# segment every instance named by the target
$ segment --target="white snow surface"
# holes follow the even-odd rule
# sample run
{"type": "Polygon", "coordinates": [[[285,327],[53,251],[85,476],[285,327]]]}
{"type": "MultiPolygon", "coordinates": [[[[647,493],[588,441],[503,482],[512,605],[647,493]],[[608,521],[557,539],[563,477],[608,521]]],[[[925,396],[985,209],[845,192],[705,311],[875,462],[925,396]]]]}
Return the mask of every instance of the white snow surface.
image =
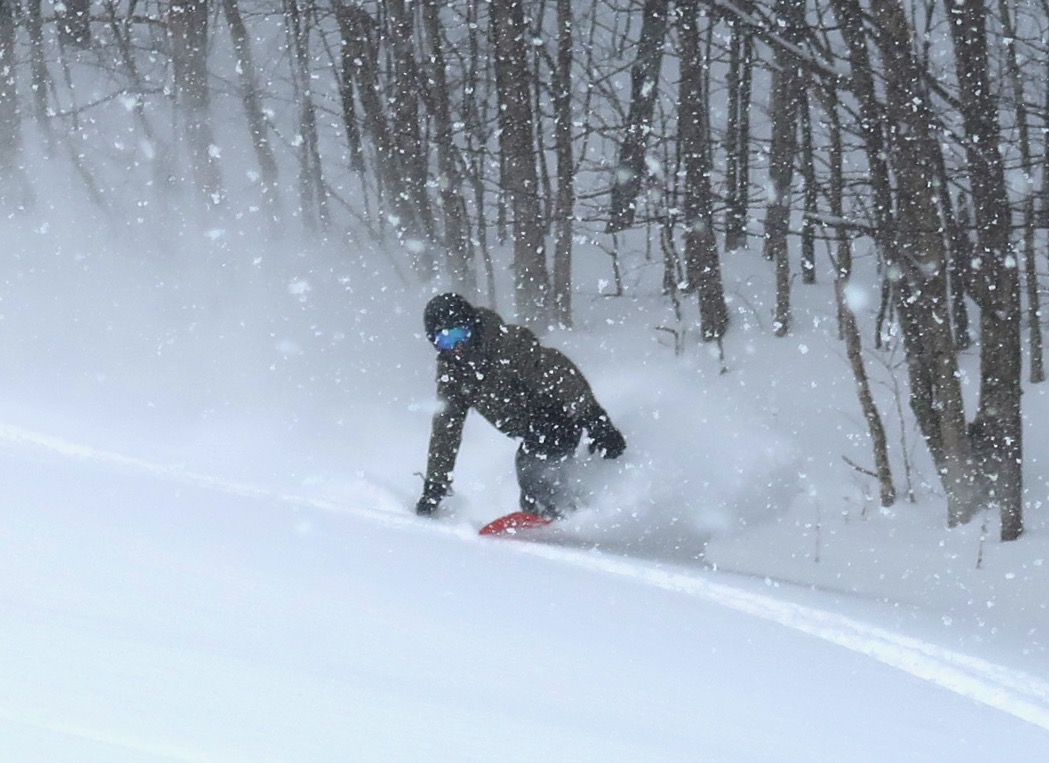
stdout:
{"type": "MultiPolygon", "coordinates": [[[[397,285],[376,254],[225,237],[174,244],[194,267],[82,223],[40,228],[8,219],[0,301],[0,461],[5,509],[0,538],[0,761],[778,761],[1043,761],[1049,753],[1049,577],[1047,395],[1042,387],[1027,388],[1027,534],[1016,543],[999,543],[993,513],[947,531],[945,506],[902,398],[899,415],[888,368],[899,361],[899,349],[866,355],[890,438],[901,501],[882,510],[873,481],[844,461],[870,466],[869,443],[835,324],[829,286],[796,289],[796,323],[788,338],[770,333],[771,276],[758,253],[731,253],[724,266],[734,316],[723,363],[688,334],[683,358],[673,352],[671,310],[658,292],[658,264],[626,256],[624,296],[608,297],[608,258],[580,246],[575,328],[543,337],[578,361],[630,446],[619,462],[580,458],[581,510],[534,542],[480,538],[477,527],[516,506],[512,443],[472,415],[456,472],[456,492],[437,519],[415,518],[433,403],[433,354],[422,335],[420,311],[432,292],[397,285]],[[907,500],[901,441],[906,443],[915,501],[907,500]]],[[[979,387],[974,352],[965,358],[966,391],[979,387]]]]}

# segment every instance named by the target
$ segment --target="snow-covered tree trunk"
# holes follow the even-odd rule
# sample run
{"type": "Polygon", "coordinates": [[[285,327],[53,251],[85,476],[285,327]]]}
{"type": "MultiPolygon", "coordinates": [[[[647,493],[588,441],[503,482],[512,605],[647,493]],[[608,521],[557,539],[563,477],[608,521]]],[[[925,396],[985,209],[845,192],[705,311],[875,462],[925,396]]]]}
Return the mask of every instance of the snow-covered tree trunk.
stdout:
{"type": "Polygon", "coordinates": [[[1040,296],[1037,281],[1035,235],[1035,202],[1034,179],[1036,172],[1031,142],[1029,109],[1024,91],[1024,81],[1016,46],[1016,29],[1008,3],[1004,0],[998,0],[999,15],[1005,35],[1007,73],[1016,117],[1018,144],[1021,157],[1021,169],[1027,181],[1023,193],[1023,247],[1022,252],[1026,290],[1030,363],[1029,380],[1034,384],[1045,381],[1043,337],[1041,326],[1040,296]]]}
{"type": "Polygon", "coordinates": [[[402,197],[397,184],[396,160],[380,93],[376,23],[357,3],[335,0],[333,5],[340,32],[339,90],[342,101],[343,124],[351,152],[350,159],[352,165],[360,171],[364,170],[362,138],[367,135],[374,145],[376,154],[374,174],[379,188],[391,198],[391,206],[398,211],[397,217],[407,224],[411,214],[400,214],[402,197]],[[354,96],[359,99],[363,117],[358,128],[354,96]]]}
{"type": "Polygon", "coordinates": [[[753,44],[752,35],[748,27],[740,21],[733,19],[731,23],[730,58],[726,82],[729,100],[725,142],[726,172],[725,250],[732,251],[746,246],[749,201],[750,137],[750,112],[753,70],[753,44]]]}
{"type": "Polygon", "coordinates": [[[961,0],[948,5],[959,87],[960,108],[966,132],[966,150],[977,234],[977,250],[971,288],[980,308],[981,343],[981,380],[979,408],[970,430],[986,502],[999,508],[1002,540],[1014,540],[1023,533],[1023,453],[1021,332],[1022,316],[1018,259],[1010,241],[1011,214],[1001,153],[996,104],[991,85],[987,48],[985,0],[961,0]]]}
{"type": "Polygon", "coordinates": [[[821,92],[827,117],[830,142],[829,159],[829,183],[828,196],[831,217],[836,221],[835,270],[834,287],[838,310],[840,335],[844,343],[858,398],[870,438],[875,466],[874,475],[878,481],[881,506],[886,507],[894,505],[896,497],[885,428],[875,401],[863,356],[862,337],[850,299],[853,271],[852,244],[845,223],[844,200],[845,187],[844,170],[844,146],[837,94],[833,87],[821,92]]]}
{"type": "Polygon", "coordinates": [[[212,135],[207,66],[208,12],[208,0],[172,0],[168,17],[168,32],[171,39],[175,94],[191,164],[194,182],[210,206],[218,205],[222,199],[223,192],[217,152],[212,135]]]}
{"type": "Polygon", "coordinates": [[[872,5],[873,40],[881,56],[886,89],[884,105],[878,99],[863,12],[857,0],[832,0],[832,5],[848,47],[852,88],[860,104],[860,125],[864,135],[874,197],[875,237],[885,258],[904,337],[912,409],[947,496],[948,525],[970,521],[978,507],[971,454],[949,314],[950,306],[946,280],[947,256],[934,194],[938,143],[932,132],[928,102],[919,90],[920,73],[910,45],[912,37],[906,14],[898,0],[885,0],[872,5]],[[883,126],[894,140],[884,141],[883,126]],[[890,164],[896,180],[895,195],[890,173],[890,164]]]}
{"type": "Polygon", "coordinates": [[[15,191],[20,182],[18,177],[21,148],[21,137],[20,112],[17,88],[15,38],[15,0],[0,0],[0,203],[9,204],[15,201],[15,191]]]}
{"type": "Polygon", "coordinates": [[[942,213],[949,252],[949,260],[948,267],[952,322],[956,349],[962,351],[972,345],[969,315],[966,299],[966,292],[972,258],[972,248],[969,236],[968,209],[964,198],[964,194],[960,194],[957,202],[951,197],[951,186],[942,152],[938,155],[939,167],[938,196],[942,213]]]}
{"type": "Polygon", "coordinates": [[[679,151],[684,167],[683,204],[685,272],[690,290],[696,291],[699,300],[702,336],[705,341],[717,341],[723,337],[728,327],[728,312],[725,300],[717,241],[714,229],[714,217],[709,146],[709,108],[703,86],[703,72],[706,62],[701,51],[698,24],[698,0],[678,0],[678,23],[681,76],[678,109],[679,151]]]}
{"type": "Polygon", "coordinates": [[[390,107],[390,124],[393,147],[396,154],[404,193],[417,223],[416,229],[403,237],[405,246],[416,255],[424,280],[436,275],[437,261],[433,251],[436,238],[435,223],[427,189],[427,159],[422,140],[419,112],[419,77],[413,49],[413,16],[414,4],[409,5],[403,0],[387,0],[385,6],[387,13],[387,35],[392,66],[392,78],[387,96],[390,107]]]}
{"type": "MultiPolygon", "coordinates": [[[[790,331],[791,317],[790,291],[791,279],[788,242],[795,158],[798,149],[797,136],[798,119],[803,84],[795,55],[785,46],[777,46],[775,53],[775,61],[770,98],[771,139],[769,153],[769,182],[770,196],[766,210],[764,256],[775,265],[776,298],[773,327],[776,336],[785,336],[790,331]]],[[[775,15],[786,41],[796,45],[802,38],[805,0],[776,0],[775,15]]]]}
{"type": "Polygon", "coordinates": [[[429,54],[428,82],[434,122],[433,142],[436,148],[438,168],[438,184],[444,221],[443,244],[447,254],[447,269],[457,290],[472,299],[477,294],[477,276],[472,257],[473,253],[469,233],[469,222],[458,153],[454,140],[451,98],[447,79],[443,32],[440,16],[440,3],[436,0],[423,0],[423,21],[426,32],[429,54]]]}
{"type": "Polygon", "coordinates": [[[555,317],[562,326],[572,326],[572,261],[575,206],[575,176],[572,116],[572,71],[574,42],[573,35],[574,25],[571,0],[557,0],[556,11],[557,35],[557,61],[554,71],[553,94],[555,117],[554,133],[557,164],[557,194],[555,218],[555,239],[553,265],[553,286],[555,317]]]}
{"type": "Polygon", "coordinates": [[[497,0],[490,5],[495,70],[499,109],[499,140],[502,162],[502,186],[509,195],[513,214],[513,264],[517,312],[521,319],[532,326],[543,326],[548,319],[550,281],[546,261],[545,240],[545,226],[541,211],[534,139],[535,117],[532,106],[527,31],[522,0],[497,0]]]}
{"type": "Polygon", "coordinates": [[[43,29],[43,21],[42,0],[29,0],[26,7],[30,49],[31,78],[35,120],[47,139],[50,148],[52,138],[47,104],[50,85],[45,56],[45,47],[43,29]]]}
{"type": "Polygon", "coordinates": [[[801,173],[804,183],[803,195],[804,207],[800,239],[800,267],[803,284],[816,284],[816,255],[815,248],[819,196],[820,190],[816,165],[813,129],[808,94],[803,91],[799,105],[801,148],[801,173]]]}
{"type": "Polygon", "coordinates": [[[645,154],[658,91],[658,82],[662,65],[663,50],[667,29],[670,0],[645,0],[642,10],[642,22],[636,60],[631,72],[631,98],[625,133],[620,149],[618,163],[613,183],[607,232],[613,233],[625,230],[633,224],[636,212],[636,202],[647,173],[645,154]]]}
{"type": "MultiPolygon", "coordinates": [[[[407,252],[413,270],[420,279],[427,280],[433,277],[435,263],[431,246],[432,238],[421,216],[417,200],[418,189],[413,190],[408,176],[419,171],[406,169],[403,156],[398,146],[385,104],[395,100],[384,89],[380,68],[380,25],[359,3],[336,0],[334,7],[340,34],[340,94],[343,99],[342,112],[352,151],[356,126],[354,96],[359,100],[362,113],[361,136],[370,139],[375,152],[373,173],[384,202],[380,226],[392,222],[397,235],[407,252]]],[[[359,154],[350,161],[364,161],[359,154]]],[[[417,87],[411,85],[412,93],[417,93],[417,87]]]]}
{"type": "Polygon", "coordinates": [[[273,149],[269,139],[269,128],[263,110],[259,76],[252,49],[250,37],[242,16],[238,0],[223,0],[223,9],[230,31],[237,62],[241,97],[256,159],[258,163],[261,192],[275,221],[279,219],[279,207],[280,195],[277,187],[278,171],[273,149]]]}
{"type": "Polygon", "coordinates": [[[82,48],[87,48],[91,43],[90,12],[91,0],[62,0],[55,2],[56,16],[58,23],[59,40],[64,45],[71,45],[82,48]]]}
{"type": "Polygon", "coordinates": [[[979,507],[956,354],[950,326],[950,300],[947,285],[948,258],[934,191],[937,183],[937,153],[940,149],[927,99],[920,88],[921,72],[911,47],[912,31],[900,0],[885,0],[870,7],[876,29],[873,37],[881,55],[886,84],[885,114],[890,126],[889,156],[897,181],[895,236],[889,262],[898,295],[897,306],[902,319],[912,387],[911,403],[939,473],[948,501],[948,525],[969,522],[979,507]]]}
{"type": "Polygon", "coordinates": [[[475,242],[482,261],[487,304],[494,308],[497,304],[494,257],[489,244],[490,224],[485,172],[492,158],[487,136],[489,99],[485,98],[483,82],[488,79],[492,69],[491,61],[483,41],[488,36],[481,23],[486,0],[465,0],[464,17],[466,42],[462,57],[462,72],[460,110],[462,122],[461,138],[463,147],[464,180],[469,188],[475,222],[471,239],[475,242]]]}
{"type": "Polygon", "coordinates": [[[317,119],[310,67],[310,18],[308,0],[283,0],[285,28],[291,55],[290,61],[294,95],[298,109],[298,122],[295,142],[298,147],[299,169],[299,214],[307,229],[314,229],[319,224],[321,228],[327,228],[331,219],[320,157],[317,126],[317,119]]]}

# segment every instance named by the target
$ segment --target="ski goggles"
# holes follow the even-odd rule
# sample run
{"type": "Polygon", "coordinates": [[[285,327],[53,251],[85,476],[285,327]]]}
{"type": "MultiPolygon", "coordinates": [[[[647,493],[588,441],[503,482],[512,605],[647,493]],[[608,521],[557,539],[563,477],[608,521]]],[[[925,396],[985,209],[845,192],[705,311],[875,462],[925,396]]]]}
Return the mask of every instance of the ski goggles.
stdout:
{"type": "Polygon", "coordinates": [[[442,351],[448,351],[454,349],[471,338],[472,332],[470,327],[460,326],[440,330],[435,336],[433,342],[436,347],[442,351]]]}

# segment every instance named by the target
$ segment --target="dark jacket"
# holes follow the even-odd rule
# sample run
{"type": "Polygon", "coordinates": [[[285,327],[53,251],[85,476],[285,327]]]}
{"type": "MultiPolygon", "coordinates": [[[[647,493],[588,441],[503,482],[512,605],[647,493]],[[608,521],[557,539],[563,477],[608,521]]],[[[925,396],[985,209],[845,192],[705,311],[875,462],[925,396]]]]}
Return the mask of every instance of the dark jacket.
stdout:
{"type": "MultiPolygon", "coordinates": [[[[427,466],[427,488],[444,495],[449,484],[461,442],[463,425],[469,409],[474,408],[497,429],[511,437],[542,444],[561,431],[574,431],[574,440],[569,443],[572,448],[578,441],[580,428],[586,428],[590,434],[612,427],[604,410],[597,402],[588,382],[575,364],[558,350],[541,346],[533,332],[525,327],[505,323],[495,311],[471,307],[473,332],[466,354],[459,359],[446,352],[439,353],[437,365],[437,387],[438,407],[433,419],[427,466]]],[[[436,327],[428,325],[427,330],[432,340],[436,327]]]]}

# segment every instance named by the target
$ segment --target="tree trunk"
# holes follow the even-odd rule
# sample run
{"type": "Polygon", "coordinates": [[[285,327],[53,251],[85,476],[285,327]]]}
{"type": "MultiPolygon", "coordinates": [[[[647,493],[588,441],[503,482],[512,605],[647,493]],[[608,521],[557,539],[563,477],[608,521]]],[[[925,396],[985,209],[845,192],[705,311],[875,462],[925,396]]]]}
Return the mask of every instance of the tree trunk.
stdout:
{"type": "MultiPolygon", "coordinates": [[[[131,111],[139,127],[153,150],[150,160],[155,209],[164,211],[152,221],[163,230],[162,238],[166,238],[173,220],[169,212],[175,202],[171,196],[176,161],[175,152],[162,133],[154,129],[146,109],[146,94],[150,88],[138,69],[135,54],[127,25],[117,14],[117,8],[113,3],[106,6],[106,22],[116,53],[116,61],[122,68],[121,74],[128,79],[128,91],[135,95],[131,111]]],[[[65,141],[67,148],[82,177],[86,179],[88,174],[82,163],[82,157],[70,141],[65,141]]],[[[105,206],[105,200],[102,195],[93,193],[98,199],[101,206],[105,206]]],[[[80,129],[75,115],[72,124],[73,130],[80,129]]]]}
{"type": "Polygon", "coordinates": [[[557,0],[557,62],[554,74],[555,148],[557,160],[557,186],[556,223],[553,268],[553,286],[555,317],[561,326],[568,327],[572,326],[572,261],[575,206],[575,176],[572,121],[572,99],[573,31],[572,0],[557,0]]]}
{"type": "Polygon", "coordinates": [[[703,72],[706,62],[700,50],[698,24],[698,0],[678,0],[681,80],[678,107],[679,149],[684,167],[683,207],[684,217],[685,268],[689,288],[697,292],[699,300],[702,336],[705,341],[720,340],[727,330],[728,316],[714,226],[714,212],[710,178],[711,168],[707,146],[709,141],[709,111],[703,87],[703,72]]]}
{"type": "Polygon", "coordinates": [[[485,290],[488,305],[496,309],[498,303],[496,289],[494,263],[488,237],[490,223],[487,212],[484,171],[489,162],[489,153],[484,125],[488,122],[485,106],[487,101],[478,97],[482,77],[488,80],[489,66],[487,56],[482,54],[481,34],[479,20],[481,14],[480,7],[487,4],[484,0],[466,0],[466,54],[464,78],[461,87],[461,108],[464,124],[463,137],[468,184],[472,192],[472,200],[476,225],[474,236],[480,253],[484,271],[485,290]]]}
{"type": "Polygon", "coordinates": [[[532,106],[523,0],[501,0],[490,5],[494,59],[499,108],[499,143],[502,160],[502,186],[509,196],[513,217],[513,263],[517,314],[525,323],[537,328],[544,327],[548,318],[550,282],[546,261],[544,235],[545,227],[541,213],[534,141],[534,117],[532,106]]]}
{"type": "Polygon", "coordinates": [[[351,153],[351,164],[360,171],[364,168],[360,132],[356,120],[353,99],[355,92],[360,101],[363,112],[363,132],[370,136],[377,154],[375,175],[379,186],[393,198],[392,204],[396,209],[402,194],[398,193],[396,159],[382,102],[379,96],[378,55],[374,38],[378,35],[375,22],[359,5],[335,0],[334,7],[336,20],[340,30],[341,51],[339,79],[339,88],[342,105],[343,122],[351,153]]]}
{"type": "Polygon", "coordinates": [[[58,23],[59,42],[64,45],[70,45],[80,48],[88,48],[91,43],[90,16],[90,0],[63,0],[62,4],[56,3],[56,15],[58,23]]]}
{"type": "Polygon", "coordinates": [[[17,204],[20,168],[21,142],[20,111],[16,84],[17,76],[15,41],[15,0],[0,0],[0,204],[7,206],[17,204]]]}
{"type": "Polygon", "coordinates": [[[299,112],[297,141],[299,146],[299,213],[307,229],[327,228],[330,222],[327,193],[324,184],[319,152],[316,109],[313,99],[309,46],[310,30],[307,0],[284,0],[285,26],[291,53],[290,63],[294,94],[299,112]]]}
{"type": "MultiPolygon", "coordinates": [[[[1041,159],[1042,171],[1042,183],[1039,194],[1038,213],[1039,227],[1049,227],[1049,142],[1046,138],[1049,134],[1049,57],[1046,57],[1045,64],[1040,82],[1044,89],[1042,107],[1043,138],[1041,159]]],[[[1043,6],[1049,15],[1049,3],[1043,2],[1043,6]]]]}
{"type": "Polygon", "coordinates": [[[27,9],[30,46],[31,77],[34,107],[34,115],[39,128],[43,131],[49,147],[53,143],[47,104],[51,84],[45,58],[45,47],[43,29],[42,0],[29,0],[27,9]]]}
{"type": "Polygon", "coordinates": [[[984,0],[961,0],[948,5],[960,93],[960,106],[966,133],[966,148],[977,233],[977,270],[972,280],[981,313],[981,374],[980,403],[972,426],[973,448],[988,501],[1000,510],[1002,541],[1014,540],[1023,533],[1022,497],[1023,431],[1021,409],[1021,328],[1022,318],[1018,262],[1010,243],[1011,217],[1002,160],[999,149],[1000,134],[988,65],[984,0]]]}
{"type": "Polygon", "coordinates": [[[438,181],[444,218],[444,234],[443,241],[448,257],[447,267],[457,290],[469,297],[477,294],[477,274],[473,263],[463,179],[458,164],[458,153],[454,143],[451,101],[447,80],[439,2],[435,0],[423,0],[423,18],[429,45],[429,83],[434,122],[433,140],[436,146],[439,172],[438,181]]]}
{"type": "Polygon", "coordinates": [[[202,194],[206,204],[211,208],[221,203],[223,192],[218,162],[218,154],[215,150],[210,117],[210,99],[207,70],[208,0],[172,0],[168,20],[168,30],[171,37],[175,95],[184,127],[184,133],[195,185],[202,194]]]}
{"type": "MultiPolygon", "coordinates": [[[[382,214],[394,221],[398,237],[404,244],[414,271],[423,281],[433,276],[434,261],[429,243],[432,239],[415,201],[418,191],[411,188],[408,179],[412,171],[405,169],[382,98],[383,91],[379,76],[379,29],[377,23],[359,3],[336,0],[334,4],[336,19],[340,30],[342,49],[340,77],[343,83],[340,89],[345,100],[356,93],[363,113],[363,131],[375,146],[375,173],[387,209],[382,214]]],[[[352,104],[343,101],[344,120],[353,110],[352,104]]],[[[347,124],[347,135],[353,129],[347,124]]]]}
{"type": "Polygon", "coordinates": [[[745,25],[737,20],[731,20],[730,62],[727,82],[729,99],[726,132],[726,180],[725,249],[731,251],[745,247],[747,243],[747,223],[749,204],[749,183],[750,113],[751,87],[753,72],[753,42],[751,33],[745,25]]]}
{"type": "Polygon", "coordinates": [[[947,237],[949,253],[948,273],[951,304],[952,326],[954,333],[955,346],[959,351],[969,348],[972,343],[968,310],[965,300],[972,258],[972,246],[969,238],[967,210],[964,199],[964,195],[960,196],[957,205],[952,201],[948,176],[941,152],[938,172],[940,179],[938,186],[939,196],[947,237]]]}
{"type": "Polygon", "coordinates": [[[1007,68],[1015,106],[1019,148],[1021,156],[1021,169],[1027,179],[1023,202],[1023,260],[1026,289],[1030,356],[1030,383],[1042,383],[1045,379],[1040,302],[1035,263],[1035,203],[1034,180],[1035,170],[1030,135],[1028,111],[1024,95],[1023,81],[1016,48],[1016,32],[1008,3],[1003,0],[999,0],[998,7],[1006,42],[1007,68]]]}
{"type": "Polygon", "coordinates": [[[801,136],[801,172],[804,183],[804,210],[800,238],[800,263],[802,282],[810,285],[816,283],[816,257],[815,246],[817,222],[819,189],[815,158],[809,99],[806,93],[802,93],[799,105],[801,136]]]}
{"type": "Polygon", "coordinates": [[[262,193],[275,223],[279,217],[277,211],[279,202],[278,181],[278,171],[263,110],[257,69],[252,52],[250,40],[237,0],[223,0],[224,14],[229,26],[235,54],[237,59],[241,98],[247,120],[253,147],[259,167],[262,193]]]}
{"type": "Polygon", "coordinates": [[[862,339],[849,298],[852,273],[852,249],[844,217],[844,149],[836,93],[830,91],[825,93],[825,109],[828,115],[831,145],[829,158],[830,174],[829,202],[831,215],[836,222],[835,289],[841,338],[844,342],[858,397],[871,440],[876,476],[878,481],[881,505],[886,508],[895,504],[896,490],[893,480],[884,425],[873,396],[862,352],[862,339]]]}
{"type": "Polygon", "coordinates": [[[668,20],[669,0],[644,0],[642,22],[636,61],[631,71],[631,99],[626,128],[612,189],[610,215],[606,232],[613,233],[624,230],[632,225],[636,214],[636,202],[646,175],[645,152],[656,100],[668,20]]]}
{"type": "Polygon", "coordinates": [[[970,447],[949,316],[950,305],[947,287],[947,251],[941,234],[942,224],[934,199],[927,191],[936,184],[936,152],[940,151],[927,101],[920,89],[921,74],[911,48],[912,31],[899,0],[872,5],[872,16],[877,27],[875,39],[881,53],[886,75],[886,114],[893,128],[890,155],[898,181],[896,258],[889,266],[895,266],[901,288],[898,303],[909,345],[909,363],[918,363],[919,389],[911,401],[923,426],[948,499],[948,525],[968,522],[978,509],[970,447]]]}
{"type": "Polygon", "coordinates": [[[428,173],[419,118],[419,82],[412,41],[412,14],[404,0],[387,0],[385,4],[388,15],[388,37],[393,67],[389,96],[393,147],[398,159],[403,187],[418,227],[415,238],[405,237],[405,244],[410,250],[419,253],[425,279],[436,274],[436,261],[433,251],[433,244],[436,239],[436,228],[426,186],[428,173]]]}
{"type": "MultiPolygon", "coordinates": [[[[773,327],[776,336],[785,336],[789,331],[791,322],[789,249],[788,242],[791,207],[791,190],[797,146],[797,123],[801,100],[802,82],[795,56],[784,47],[776,47],[770,110],[772,129],[769,157],[769,181],[771,197],[768,202],[765,224],[765,257],[774,263],[776,280],[776,303],[773,327]]],[[[775,16],[783,26],[783,38],[789,42],[796,43],[801,40],[804,21],[804,0],[776,0],[775,16]]]]}
{"type": "Polygon", "coordinates": [[[842,331],[846,347],[846,352],[856,386],[856,391],[871,439],[875,465],[875,474],[878,479],[881,505],[886,508],[895,504],[896,494],[889,460],[886,433],[872,393],[862,354],[862,340],[852,308],[848,305],[848,295],[851,273],[839,270],[835,283],[835,294],[842,323],[842,331]]]}
{"type": "Polygon", "coordinates": [[[926,100],[916,87],[921,78],[910,46],[911,30],[898,0],[884,0],[871,6],[875,42],[881,54],[886,81],[886,104],[877,100],[862,11],[857,0],[832,0],[832,5],[849,49],[851,80],[859,103],[874,196],[875,236],[885,256],[902,325],[911,391],[911,405],[947,496],[948,525],[970,521],[977,509],[972,461],[953,339],[950,330],[945,247],[939,232],[941,225],[934,198],[927,191],[935,186],[938,144],[932,131],[926,100]],[[897,181],[897,194],[894,200],[887,159],[891,159],[897,181]],[[895,140],[886,145],[881,130],[884,123],[895,140]]]}

